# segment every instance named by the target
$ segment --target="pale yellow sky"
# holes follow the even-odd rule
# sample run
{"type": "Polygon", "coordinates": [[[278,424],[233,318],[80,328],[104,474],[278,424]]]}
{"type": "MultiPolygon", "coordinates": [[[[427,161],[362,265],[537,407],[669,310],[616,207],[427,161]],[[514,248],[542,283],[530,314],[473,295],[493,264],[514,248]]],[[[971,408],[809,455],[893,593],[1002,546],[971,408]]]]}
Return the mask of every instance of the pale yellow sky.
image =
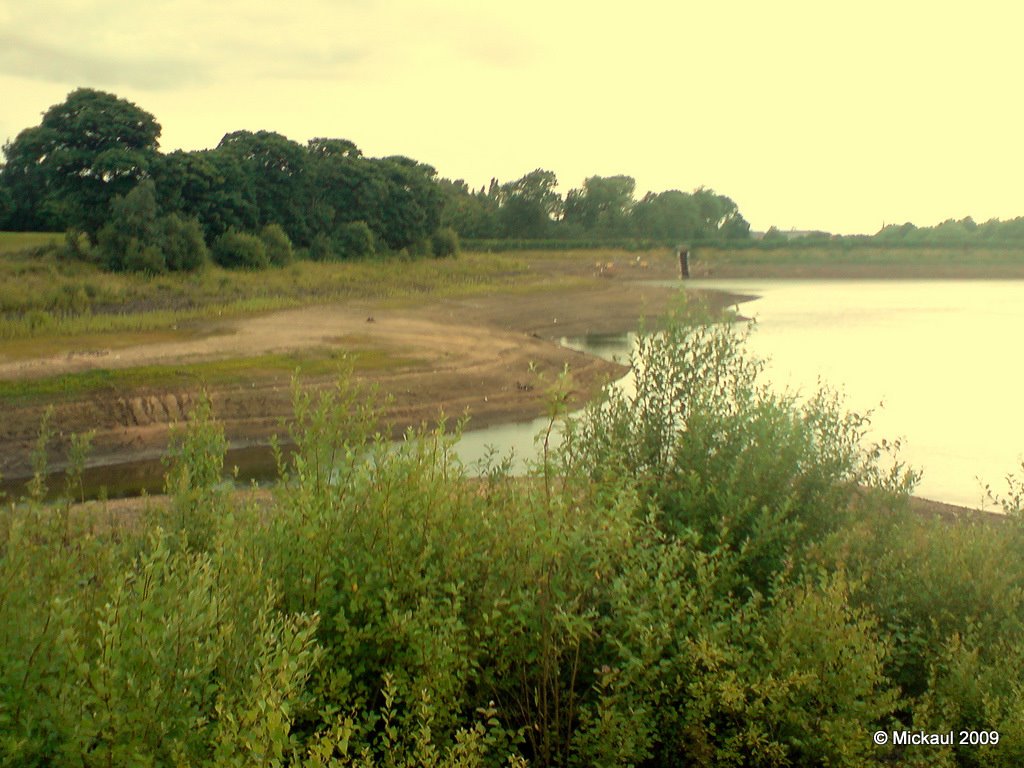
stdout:
{"type": "Polygon", "coordinates": [[[639,191],[707,186],[732,197],[753,226],[871,233],[885,223],[913,221],[921,226],[970,215],[979,221],[1024,215],[1018,180],[1024,177],[1018,76],[1024,55],[1017,39],[1024,15],[1021,4],[980,0],[955,11],[934,2],[768,2],[696,3],[523,0],[513,4],[463,0],[219,0],[0,0],[0,139],[9,140],[79,85],[107,90],[138,103],[161,122],[163,150],[210,148],[232,129],[275,130],[301,143],[317,135],[352,139],[369,155],[405,154],[435,166],[441,175],[484,186],[493,175],[506,182],[540,166],[555,171],[565,192],[590,175],[632,174],[639,191]]]}

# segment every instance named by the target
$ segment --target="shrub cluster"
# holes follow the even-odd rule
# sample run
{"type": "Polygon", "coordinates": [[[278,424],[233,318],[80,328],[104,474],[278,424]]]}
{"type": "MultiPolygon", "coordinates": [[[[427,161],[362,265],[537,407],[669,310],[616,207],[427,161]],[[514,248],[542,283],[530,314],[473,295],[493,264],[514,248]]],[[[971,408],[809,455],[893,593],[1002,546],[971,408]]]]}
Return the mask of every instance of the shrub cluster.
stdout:
{"type": "MultiPolygon", "coordinates": [[[[114,198],[111,204],[111,216],[96,236],[100,262],[111,271],[131,271],[155,274],[170,271],[193,271],[206,262],[208,254],[202,230],[197,220],[183,218],[177,213],[158,216],[154,184],[146,180],[125,196],[114,198]]],[[[65,243],[68,255],[87,256],[89,247],[80,233],[69,233],[65,243]]]]}
{"type": "Polygon", "coordinates": [[[34,500],[6,508],[0,521],[0,762],[17,765],[525,765],[855,766],[900,764],[1017,765],[1024,745],[1019,674],[1024,664],[1024,603],[1019,528],[937,527],[901,512],[912,476],[859,447],[863,423],[826,394],[801,402],[763,389],[738,331],[725,325],[674,325],[662,336],[644,338],[634,363],[635,391],[612,391],[582,417],[568,419],[561,448],[544,447],[528,477],[516,479],[498,457],[468,474],[442,430],[409,432],[397,445],[375,433],[374,398],[345,381],[320,393],[293,389],[292,454],[277,453],[282,477],[266,503],[241,502],[218,485],[224,440],[206,402],[172,443],[168,475],[169,507],[151,516],[139,533],[81,531],[67,504],[44,510],[34,500]],[[874,730],[947,731],[956,727],[1000,730],[999,746],[912,751],[872,743],[874,730]]]}

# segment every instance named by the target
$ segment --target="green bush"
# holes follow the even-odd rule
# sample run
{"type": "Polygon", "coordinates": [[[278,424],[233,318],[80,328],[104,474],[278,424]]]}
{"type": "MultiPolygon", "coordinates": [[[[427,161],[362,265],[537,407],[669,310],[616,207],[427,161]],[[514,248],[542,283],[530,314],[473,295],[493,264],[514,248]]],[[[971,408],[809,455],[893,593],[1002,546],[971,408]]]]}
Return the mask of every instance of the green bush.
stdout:
{"type": "Polygon", "coordinates": [[[439,229],[432,234],[430,240],[431,252],[434,257],[439,258],[457,256],[460,250],[458,234],[451,227],[445,227],[439,229]]]}
{"type": "Polygon", "coordinates": [[[268,224],[260,231],[260,237],[265,247],[269,263],[274,266],[286,266],[294,260],[294,252],[292,243],[288,236],[278,224],[268,224]]]}
{"type": "Polygon", "coordinates": [[[230,229],[214,242],[212,253],[213,260],[220,266],[230,269],[259,269],[266,268],[270,263],[265,245],[261,239],[254,235],[230,229]]]}
{"type": "Polygon", "coordinates": [[[338,257],[344,259],[353,259],[373,256],[376,252],[376,240],[372,230],[365,221],[356,221],[342,224],[336,228],[333,238],[334,250],[338,257]]]}
{"type": "Polygon", "coordinates": [[[334,248],[329,237],[325,233],[320,232],[313,237],[310,243],[308,254],[310,259],[314,261],[330,261],[335,259],[334,248]]]}
{"type": "MultiPolygon", "coordinates": [[[[205,263],[208,253],[201,227],[196,219],[185,219],[175,213],[158,217],[155,187],[152,181],[148,180],[141,183],[124,197],[115,197],[111,204],[111,215],[97,235],[97,249],[104,267],[113,271],[131,271],[155,274],[171,271],[193,271],[205,263]]],[[[81,257],[90,257],[81,239],[69,233],[66,248],[68,252],[81,257]]]]}
{"type": "Polygon", "coordinates": [[[209,258],[209,253],[200,224],[196,218],[185,219],[177,214],[170,214],[160,220],[161,239],[160,243],[167,269],[171,271],[193,271],[203,266],[209,258]]]}

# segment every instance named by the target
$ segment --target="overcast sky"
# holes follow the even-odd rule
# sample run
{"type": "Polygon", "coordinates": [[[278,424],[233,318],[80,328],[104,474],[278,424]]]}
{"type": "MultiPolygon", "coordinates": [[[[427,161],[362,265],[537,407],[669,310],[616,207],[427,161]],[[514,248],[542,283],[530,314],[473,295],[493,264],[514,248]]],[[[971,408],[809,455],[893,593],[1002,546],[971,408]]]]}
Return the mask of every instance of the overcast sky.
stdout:
{"type": "Polygon", "coordinates": [[[352,139],[370,156],[405,154],[478,187],[493,177],[508,182],[538,167],[555,171],[565,192],[591,175],[629,174],[637,178],[638,196],[649,190],[710,188],[732,197],[753,226],[873,233],[884,223],[932,224],[969,215],[980,221],[1024,215],[1021,87],[1024,4],[983,0],[958,5],[895,0],[736,2],[553,0],[289,0],[0,0],[0,139],[9,140],[79,85],[110,91],[153,113],[162,127],[162,150],[212,148],[226,132],[240,129],[277,131],[301,143],[316,135],[352,139]]]}

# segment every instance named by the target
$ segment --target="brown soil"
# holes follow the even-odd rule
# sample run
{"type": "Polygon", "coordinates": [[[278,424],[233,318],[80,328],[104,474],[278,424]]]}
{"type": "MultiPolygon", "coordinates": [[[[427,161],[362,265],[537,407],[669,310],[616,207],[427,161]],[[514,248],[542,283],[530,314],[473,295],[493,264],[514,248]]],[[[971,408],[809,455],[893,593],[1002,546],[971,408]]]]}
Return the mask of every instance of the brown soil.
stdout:
{"type": "MultiPolygon", "coordinates": [[[[598,276],[592,264],[562,260],[552,264],[554,271],[583,278],[583,286],[567,291],[542,290],[436,301],[400,308],[372,302],[307,307],[217,323],[217,334],[182,340],[25,359],[0,364],[0,379],[32,379],[88,370],[193,362],[322,349],[371,350],[385,354],[395,364],[355,374],[358,380],[372,384],[391,401],[384,418],[395,430],[436,420],[441,413],[453,419],[468,413],[471,427],[530,419],[544,412],[550,385],[566,366],[572,373],[571,401],[578,403],[593,397],[602,385],[624,373],[625,368],[564,348],[557,342],[561,337],[632,330],[642,316],[658,318],[672,305],[676,292],[671,286],[652,285],[651,278],[672,276],[671,256],[647,269],[598,276]]],[[[0,473],[9,478],[28,474],[28,457],[46,407],[53,406],[52,425],[57,431],[55,467],[59,468],[69,434],[96,429],[91,463],[110,463],[156,455],[166,449],[169,425],[185,418],[199,391],[193,387],[126,391],[8,408],[0,424],[0,473]]],[[[213,407],[232,446],[264,443],[292,412],[288,377],[259,375],[244,383],[209,391],[213,407]]],[[[741,298],[712,292],[705,296],[713,306],[732,305],[741,298]]],[[[322,377],[303,382],[310,387],[327,386],[334,382],[322,377]]]]}

